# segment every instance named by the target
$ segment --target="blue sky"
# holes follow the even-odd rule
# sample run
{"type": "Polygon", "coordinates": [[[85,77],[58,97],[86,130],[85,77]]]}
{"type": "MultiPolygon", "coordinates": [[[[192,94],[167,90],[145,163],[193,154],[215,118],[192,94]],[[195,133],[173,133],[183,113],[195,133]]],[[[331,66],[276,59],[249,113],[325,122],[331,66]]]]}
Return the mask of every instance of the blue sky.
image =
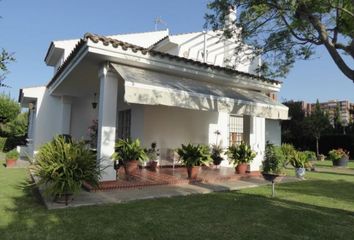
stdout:
{"type": "MultiPolygon", "coordinates": [[[[165,20],[172,34],[178,33],[198,31],[202,30],[204,22],[207,0],[105,0],[101,1],[93,0],[1,0],[0,5],[0,27],[1,31],[0,46],[15,53],[17,61],[9,66],[11,72],[8,76],[6,83],[10,85],[12,89],[2,89],[5,93],[10,93],[13,98],[18,98],[18,89],[22,87],[42,85],[47,83],[53,74],[52,68],[45,65],[44,58],[51,41],[80,38],[87,32],[108,35],[123,33],[150,31],[154,30],[154,18],[159,17],[165,20]]],[[[324,48],[320,48],[315,60],[297,62],[288,77],[283,80],[284,84],[280,94],[281,99],[290,99],[314,102],[317,98],[321,101],[333,99],[343,100],[347,99],[354,102],[354,84],[339,71],[324,48]]]]}

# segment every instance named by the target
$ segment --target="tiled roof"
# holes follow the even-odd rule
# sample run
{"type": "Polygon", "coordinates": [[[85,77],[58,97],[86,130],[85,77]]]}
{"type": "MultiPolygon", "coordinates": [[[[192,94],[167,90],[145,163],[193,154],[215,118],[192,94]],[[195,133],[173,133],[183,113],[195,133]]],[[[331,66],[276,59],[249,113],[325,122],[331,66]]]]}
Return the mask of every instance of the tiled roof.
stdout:
{"type": "Polygon", "coordinates": [[[222,71],[229,74],[240,75],[246,76],[256,80],[272,83],[279,84],[283,82],[279,81],[252,74],[239,71],[232,69],[214,65],[205,63],[198,61],[177,56],[138,46],[111,38],[90,33],[86,33],[83,38],[79,41],[71,53],[68,57],[60,67],[57,72],[48,84],[48,87],[54,83],[61,73],[85,44],[89,40],[95,43],[102,42],[106,46],[110,45],[116,48],[120,47],[124,50],[130,49],[134,52],[140,51],[143,55],[149,54],[152,56],[158,56],[162,58],[167,58],[179,62],[183,62],[200,67],[209,68],[215,70],[222,71]]]}

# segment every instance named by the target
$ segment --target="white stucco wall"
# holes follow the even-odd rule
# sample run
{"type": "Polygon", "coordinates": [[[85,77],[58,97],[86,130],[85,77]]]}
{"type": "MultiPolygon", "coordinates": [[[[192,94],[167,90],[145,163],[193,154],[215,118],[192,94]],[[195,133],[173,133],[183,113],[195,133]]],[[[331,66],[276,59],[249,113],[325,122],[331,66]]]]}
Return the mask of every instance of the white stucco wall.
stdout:
{"type": "Polygon", "coordinates": [[[143,142],[145,146],[148,146],[155,141],[160,149],[161,154],[161,158],[166,158],[167,150],[172,148],[176,148],[180,147],[182,143],[185,144],[191,143],[196,144],[207,144],[215,143],[216,139],[214,133],[216,129],[222,133],[218,140],[222,140],[224,145],[227,144],[227,135],[228,129],[227,114],[223,113],[198,111],[191,110],[173,107],[157,106],[145,106],[144,108],[144,135],[143,142]]]}
{"type": "Polygon", "coordinates": [[[265,126],[265,138],[266,142],[268,141],[273,144],[277,145],[281,145],[281,124],[280,120],[278,120],[266,119],[265,126]]]}
{"type": "Polygon", "coordinates": [[[93,123],[93,120],[97,120],[98,109],[98,105],[95,110],[93,109],[91,104],[93,99],[92,99],[93,97],[86,96],[88,97],[76,98],[76,97],[72,99],[71,123],[71,134],[74,139],[84,139],[89,140],[89,136],[88,129],[93,123]]]}
{"type": "Polygon", "coordinates": [[[61,114],[61,98],[49,95],[48,90],[44,87],[37,93],[36,116],[34,126],[34,142],[33,140],[34,148],[34,153],[38,150],[40,146],[49,141],[56,135],[61,133],[61,126],[62,128],[61,119],[62,121],[61,114]]]}

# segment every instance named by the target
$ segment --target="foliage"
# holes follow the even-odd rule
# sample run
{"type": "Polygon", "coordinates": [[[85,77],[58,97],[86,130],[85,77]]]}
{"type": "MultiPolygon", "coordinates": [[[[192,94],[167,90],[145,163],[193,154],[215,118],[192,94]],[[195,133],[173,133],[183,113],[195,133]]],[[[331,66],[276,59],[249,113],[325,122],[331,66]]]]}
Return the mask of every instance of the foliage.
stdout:
{"type": "MultiPolygon", "coordinates": [[[[224,36],[230,39],[232,35],[238,35],[247,45],[250,50],[254,52],[254,49],[261,49],[260,54],[262,55],[263,63],[259,70],[266,76],[279,77],[284,77],[293,66],[295,61],[299,59],[308,60],[314,55],[317,46],[324,46],[332,58],[339,69],[350,79],[354,82],[354,71],[346,62],[346,56],[353,61],[354,55],[354,4],[352,0],[331,0],[327,1],[319,0],[300,0],[296,1],[290,0],[271,1],[267,0],[215,0],[208,4],[210,12],[206,14],[207,24],[210,24],[214,30],[224,29],[224,36]],[[238,7],[238,21],[233,23],[239,26],[231,30],[227,26],[228,22],[225,20],[231,5],[238,7]]],[[[238,44],[236,53],[245,48],[245,44],[238,44]]],[[[252,60],[257,57],[254,53],[248,56],[252,60]]]]}
{"type": "Polygon", "coordinates": [[[289,112],[288,112],[290,120],[281,121],[282,136],[281,138],[283,142],[287,143],[291,143],[298,147],[303,143],[304,135],[304,124],[305,114],[302,108],[302,106],[301,102],[288,101],[283,103],[285,105],[289,108],[289,112]]]}
{"type": "Polygon", "coordinates": [[[15,119],[16,117],[20,112],[20,105],[15,101],[8,96],[4,94],[1,94],[0,97],[0,124],[4,124],[11,121],[15,119]]]}
{"type": "Polygon", "coordinates": [[[18,114],[14,119],[7,123],[3,125],[2,130],[7,136],[15,137],[19,137],[24,136],[27,134],[28,122],[28,113],[26,112],[25,112],[18,114]]]}
{"type": "Polygon", "coordinates": [[[0,152],[4,152],[5,146],[7,139],[6,137],[0,137],[0,152]]]}
{"type": "Polygon", "coordinates": [[[222,144],[212,144],[211,147],[211,157],[213,160],[214,165],[219,165],[224,159],[221,155],[223,154],[224,150],[221,145],[222,144]]]}
{"type": "Polygon", "coordinates": [[[308,158],[306,153],[299,151],[294,151],[290,160],[290,164],[295,168],[304,168],[306,163],[308,162],[308,158]]]}
{"type": "Polygon", "coordinates": [[[195,145],[190,144],[186,145],[182,144],[181,148],[178,148],[177,151],[178,155],[179,155],[182,162],[185,166],[190,167],[196,166],[207,165],[211,162],[211,158],[210,151],[208,146],[199,144],[195,145]]]}
{"type": "Polygon", "coordinates": [[[286,144],[286,143],[281,145],[281,150],[283,154],[284,158],[284,166],[286,166],[289,162],[290,164],[290,161],[292,157],[292,156],[296,150],[295,149],[293,145],[291,144],[286,144]]]}
{"type": "Polygon", "coordinates": [[[14,62],[15,60],[14,55],[11,53],[10,53],[4,49],[2,49],[0,53],[0,87],[9,87],[3,83],[5,79],[6,75],[9,72],[7,66],[10,62],[14,62]]]}
{"type": "Polygon", "coordinates": [[[319,152],[319,140],[322,134],[326,131],[332,127],[328,118],[322,110],[321,111],[320,105],[318,100],[317,100],[314,112],[309,116],[305,119],[305,127],[304,129],[308,135],[315,138],[316,140],[316,153],[318,156],[319,152]]]}
{"type": "Polygon", "coordinates": [[[306,154],[307,158],[309,161],[313,161],[317,160],[316,153],[312,151],[303,151],[304,154],[306,154]]]}
{"type": "Polygon", "coordinates": [[[19,158],[19,154],[16,149],[12,149],[12,150],[6,153],[6,159],[12,159],[17,160],[19,158]]]}
{"type": "Polygon", "coordinates": [[[347,158],[349,157],[349,152],[343,149],[339,148],[340,149],[335,149],[331,150],[328,154],[329,159],[333,161],[335,161],[339,160],[344,157],[347,158]]]}
{"type": "Polygon", "coordinates": [[[149,149],[145,149],[146,155],[147,153],[147,158],[151,161],[156,161],[158,159],[159,153],[159,149],[157,149],[157,145],[156,142],[152,142],[154,143],[151,143],[151,145],[149,149]]]}
{"type": "Polygon", "coordinates": [[[229,146],[226,153],[234,165],[245,163],[250,163],[256,156],[256,152],[253,151],[250,146],[246,144],[243,142],[242,141],[240,145],[233,145],[229,146]]]}
{"type": "Polygon", "coordinates": [[[131,140],[133,139],[129,139],[123,140],[125,139],[119,139],[116,143],[115,148],[115,152],[112,156],[112,159],[116,161],[123,161],[123,163],[134,160],[145,161],[147,160],[147,156],[146,153],[142,147],[141,147],[139,139],[131,140]]]}
{"type": "Polygon", "coordinates": [[[275,174],[282,174],[284,169],[284,163],[285,159],[282,151],[280,147],[277,147],[272,144],[268,142],[267,143],[265,149],[265,153],[264,160],[262,163],[262,168],[264,173],[275,174]]]}
{"type": "Polygon", "coordinates": [[[35,157],[35,163],[33,167],[35,175],[39,177],[39,185],[46,185],[45,193],[52,196],[61,196],[67,194],[73,194],[79,192],[80,189],[83,182],[87,182],[95,186],[98,184],[100,177],[100,169],[96,161],[96,154],[89,150],[83,141],[74,141],[66,142],[63,137],[55,137],[52,141],[43,145],[35,157]]]}

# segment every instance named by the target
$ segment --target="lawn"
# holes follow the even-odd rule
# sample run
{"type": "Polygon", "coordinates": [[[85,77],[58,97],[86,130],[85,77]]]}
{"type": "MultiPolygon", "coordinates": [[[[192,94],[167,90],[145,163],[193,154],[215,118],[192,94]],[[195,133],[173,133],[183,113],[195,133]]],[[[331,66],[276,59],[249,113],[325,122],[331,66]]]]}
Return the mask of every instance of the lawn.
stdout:
{"type": "Polygon", "coordinates": [[[237,192],[230,192],[151,200],[136,201],[131,203],[48,211],[38,201],[34,190],[27,182],[28,175],[26,169],[7,169],[0,165],[0,239],[100,239],[312,239],[354,239],[354,172],[344,173],[307,173],[307,181],[277,185],[277,198],[271,198],[269,186],[250,189],[237,192]]]}

